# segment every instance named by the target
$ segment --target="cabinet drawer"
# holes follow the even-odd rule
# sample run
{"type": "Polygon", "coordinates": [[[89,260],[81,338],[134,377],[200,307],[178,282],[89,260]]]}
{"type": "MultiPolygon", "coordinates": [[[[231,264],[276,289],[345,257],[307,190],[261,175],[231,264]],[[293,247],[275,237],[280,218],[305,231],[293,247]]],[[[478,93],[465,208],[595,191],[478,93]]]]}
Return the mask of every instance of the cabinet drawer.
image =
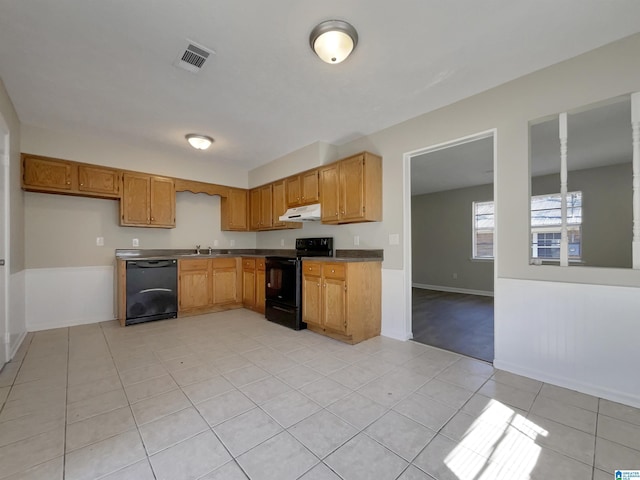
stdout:
{"type": "Polygon", "coordinates": [[[242,261],[243,269],[251,270],[255,269],[256,265],[256,263],[255,259],[251,258],[243,258],[242,261]]]}
{"type": "Polygon", "coordinates": [[[187,271],[208,270],[208,265],[209,259],[179,259],[179,267],[180,271],[187,271]]]}
{"type": "Polygon", "coordinates": [[[214,269],[223,268],[235,268],[236,266],[236,258],[216,258],[212,260],[214,269]]]}
{"type": "Polygon", "coordinates": [[[260,258],[256,259],[256,268],[259,270],[264,271],[265,269],[265,259],[263,258],[260,258]]]}
{"type": "Polygon", "coordinates": [[[334,263],[329,264],[324,264],[322,269],[323,275],[327,278],[331,278],[344,279],[346,276],[346,265],[341,263],[338,264],[334,263]]]}
{"type": "Polygon", "coordinates": [[[304,262],[303,267],[303,274],[308,275],[320,276],[322,268],[320,263],[316,263],[304,262]]]}

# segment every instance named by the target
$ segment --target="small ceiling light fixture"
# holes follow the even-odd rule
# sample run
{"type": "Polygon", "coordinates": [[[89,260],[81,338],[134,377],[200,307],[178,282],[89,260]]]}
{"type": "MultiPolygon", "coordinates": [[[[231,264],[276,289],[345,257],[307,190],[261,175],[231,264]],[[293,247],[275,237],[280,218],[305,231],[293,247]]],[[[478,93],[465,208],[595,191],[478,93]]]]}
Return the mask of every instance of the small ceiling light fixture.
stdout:
{"type": "Polygon", "coordinates": [[[185,137],[186,139],[193,148],[200,150],[204,150],[208,149],[213,142],[213,138],[204,135],[196,134],[187,134],[185,137]]]}
{"type": "Polygon", "coordinates": [[[345,60],[356,47],[358,40],[358,34],[354,27],[350,24],[341,20],[329,20],[319,24],[311,31],[310,38],[310,46],[320,59],[329,64],[336,64],[345,60]]]}

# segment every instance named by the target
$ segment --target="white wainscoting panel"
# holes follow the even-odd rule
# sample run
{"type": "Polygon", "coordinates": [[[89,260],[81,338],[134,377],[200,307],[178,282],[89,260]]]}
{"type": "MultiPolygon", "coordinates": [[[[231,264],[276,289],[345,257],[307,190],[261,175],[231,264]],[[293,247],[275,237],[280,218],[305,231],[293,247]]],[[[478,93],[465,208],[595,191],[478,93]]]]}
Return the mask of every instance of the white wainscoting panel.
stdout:
{"type": "Polygon", "coordinates": [[[408,313],[405,307],[405,270],[383,269],[382,270],[382,316],[381,335],[403,341],[412,338],[411,330],[407,331],[406,324],[406,320],[408,313]]]}
{"type": "Polygon", "coordinates": [[[25,307],[26,309],[25,296],[25,270],[10,274],[9,279],[9,314],[8,323],[9,345],[9,357],[13,358],[18,350],[27,333],[25,307]]]}
{"type": "Polygon", "coordinates": [[[114,266],[92,266],[86,267],[32,269],[26,270],[26,326],[28,331],[34,331],[107,321],[115,319],[114,284],[114,266]]]}
{"type": "Polygon", "coordinates": [[[495,367],[557,385],[640,408],[640,381],[638,352],[640,347],[640,288],[509,279],[499,278],[496,283],[495,322],[495,367]]]}

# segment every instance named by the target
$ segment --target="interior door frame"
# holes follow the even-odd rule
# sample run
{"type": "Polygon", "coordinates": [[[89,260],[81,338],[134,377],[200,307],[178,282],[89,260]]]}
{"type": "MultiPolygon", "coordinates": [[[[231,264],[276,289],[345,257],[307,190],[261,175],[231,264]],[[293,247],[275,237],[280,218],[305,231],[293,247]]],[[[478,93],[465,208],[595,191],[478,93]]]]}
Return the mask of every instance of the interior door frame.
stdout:
{"type": "MultiPolygon", "coordinates": [[[[411,220],[412,216],[411,205],[411,162],[414,157],[453,147],[474,141],[493,137],[493,182],[494,222],[494,265],[493,271],[494,284],[494,303],[498,295],[495,289],[497,283],[498,261],[498,208],[497,179],[498,168],[497,159],[497,127],[473,134],[408,152],[403,155],[403,189],[404,193],[403,204],[404,217],[403,244],[404,284],[405,335],[407,339],[413,338],[412,323],[412,233],[411,220]]],[[[494,352],[496,343],[495,330],[495,321],[494,324],[494,352]]]]}
{"type": "Polygon", "coordinates": [[[4,223],[2,231],[3,238],[0,244],[0,258],[4,259],[5,265],[0,267],[0,275],[2,278],[0,296],[0,307],[2,310],[0,313],[0,342],[2,342],[2,350],[0,354],[0,370],[11,358],[11,351],[9,321],[9,286],[10,278],[9,274],[10,270],[10,244],[10,189],[10,131],[3,116],[0,113],[0,141],[2,145],[0,147],[0,167],[3,171],[2,179],[3,185],[1,203],[2,213],[0,216],[0,222],[4,223]]]}

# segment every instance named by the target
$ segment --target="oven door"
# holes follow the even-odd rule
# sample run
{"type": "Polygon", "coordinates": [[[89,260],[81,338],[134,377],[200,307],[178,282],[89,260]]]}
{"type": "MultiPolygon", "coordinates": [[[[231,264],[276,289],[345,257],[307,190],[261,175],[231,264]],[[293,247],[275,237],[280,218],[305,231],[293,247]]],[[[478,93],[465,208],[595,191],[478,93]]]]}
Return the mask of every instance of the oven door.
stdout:
{"type": "Polygon", "coordinates": [[[265,290],[266,300],[270,300],[286,306],[297,307],[300,305],[300,301],[301,261],[293,258],[279,257],[266,257],[265,264],[265,277],[266,286],[265,290]]]}

